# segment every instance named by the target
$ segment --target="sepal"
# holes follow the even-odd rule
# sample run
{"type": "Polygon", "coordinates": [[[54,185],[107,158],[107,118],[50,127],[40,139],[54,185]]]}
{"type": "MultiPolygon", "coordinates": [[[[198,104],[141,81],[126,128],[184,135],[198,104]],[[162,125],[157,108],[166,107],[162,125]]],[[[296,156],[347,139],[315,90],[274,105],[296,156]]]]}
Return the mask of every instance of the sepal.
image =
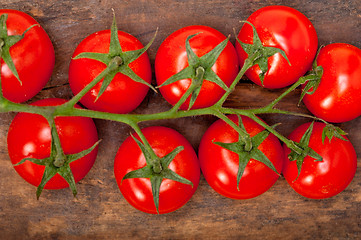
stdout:
{"type": "Polygon", "coordinates": [[[277,53],[281,54],[283,58],[285,58],[290,66],[291,66],[291,64],[286,54],[282,49],[274,47],[269,47],[263,46],[262,41],[261,41],[254,25],[248,21],[241,21],[243,22],[250,25],[252,27],[253,31],[253,43],[251,44],[244,43],[239,40],[238,37],[236,38],[238,42],[246,53],[248,54],[248,58],[251,58],[253,62],[252,66],[257,65],[258,65],[261,71],[259,75],[262,84],[263,86],[264,77],[268,70],[268,60],[269,58],[277,53]]]}
{"type": "Polygon", "coordinates": [[[333,137],[335,137],[345,141],[347,141],[348,140],[344,137],[343,136],[348,134],[340,128],[331,124],[326,124],[322,132],[322,141],[323,145],[327,136],[328,139],[330,143],[333,137]]]}
{"type": "Polygon", "coordinates": [[[290,161],[296,161],[296,162],[298,173],[297,179],[301,172],[303,162],[304,162],[305,157],[309,156],[315,159],[315,161],[322,161],[322,158],[318,153],[308,146],[311,136],[313,128],[313,122],[312,122],[302,137],[299,143],[295,142],[293,142],[299,149],[303,149],[299,153],[292,150],[288,157],[290,161]]]}
{"type": "Polygon", "coordinates": [[[132,135],[133,140],[134,139],[144,155],[146,162],[146,166],[129,172],[123,177],[121,181],[126,179],[137,178],[149,178],[151,183],[153,198],[157,213],[159,213],[159,199],[160,189],[163,179],[168,179],[182,183],[191,185],[193,188],[193,183],[187,179],[184,178],[170,169],[169,170],[169,165],[180,152],[184,150],[184,146],[179,146],[165,156],[161,158],[157,158],[156,161],[152,159],[153,154],[151,154],[144,144],[139,140],[132,135]],[[155,162],[159,163],[161,166],[160,172],[154,172],[154,164],[155,162]]]}
{"type": "MultiPolygon", "coordinates": [[[[266,130],[264,130],[252,137],[251,138],[251,149],[249,150],[246,149],[246,144],[239,135],[238,141],[233,143],[213,142],[215,144],[221,147],[233,152],[237,154],[239,159],[239,165],[237,175],[237,188],[239,191],[239,184],[245,169],[248,163],[252,159],[261,162],[276,173],[278,176],[279,174],[273,164],[264,153],[260,150],[258,148],[267,137],[269,136],[270,132],[266,130]]],[[[244,125],[240,116],[238,116],[238,123],[239,127],[245,131],[244,125]]]]}

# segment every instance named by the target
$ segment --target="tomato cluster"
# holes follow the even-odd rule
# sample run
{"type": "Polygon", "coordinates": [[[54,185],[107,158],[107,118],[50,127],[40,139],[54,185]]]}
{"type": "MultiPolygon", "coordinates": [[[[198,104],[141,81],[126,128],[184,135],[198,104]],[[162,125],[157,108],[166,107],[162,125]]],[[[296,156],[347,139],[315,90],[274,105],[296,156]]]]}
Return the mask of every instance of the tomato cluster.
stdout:
{"type": "MultiPolygon", "coordinates": [[[[246,199],[256,197],[271,188],[281,174],[295,191],[308,198],[325,198],[333,196],[344,190],[352,180],[356,170],[357,158],[352,145],[339,128],[329,125],[326,121],[337,123],[348,121],[361,115],[361,49],[345,43],[330,44],[322,48],[316,57],[318,41],[315,29],[309,19],[293,8],[282,6],[268,6],[255,11],[247,20],[239,32],[235,47],[221,32],[206,26],[190,26],[182,28],[168,36],[159,47],[155,60],[155,71],[156,81],[162,95],[173,107],[174,112],[209,108],[217,104],[234,82],[241,66],[245,67],[250,59],[254,62],[245,73],[250,80],[264,88],[282,88],[298,82],[307,72],[315,73],[315,67],[323,73],[321,78],[313,78],[302,85],[305,106],[322,122],[304,124],[293,131],[283,146],[267,124],[257,117],[232,114],[216,121],[205,133],[200,143],[197,155],[189,142],[177,132],[169,128],[157,126],[140,129],[130,118],[129,123],[137,132],[122,143],[115,158],[114,173],[120,190],[126,200],[137,209],[150,213],[168,213],[180,208],[192,197],[198,186],[201,172],[211,187],[223,196],[236,199],[246,199]]],[[[151,64],[146,52],[150,45],[145,47],[133,35],[117,30],[114,22],[111,30],[100,31],[86,37],[75,49],[69,68],[69,80],[71,89],[85,107],[94,111],[123,114],[132,112],[143,100],[151,85],[152,75],[151,64]]],[[[83,178],[91,168],[96,158],[98,135],[92,119],[84,117],[58,116],[53,123],[48,119],[33,113],[18,113],[12,122],[8,134],[8,151],[16,172],[31,184],[49,189],[65,188],[83,178]],[[58,166],[51,161],[59,161],[59,155],[67,160],[58,166]]],[[[54,50],[48,36],[36,21],[25,13],[13,10],[0,10],[1,20],[0,39],[1,55],[1,97],[14,102],[23,102],[30,99],[42,89],[50,77],[54,64],[54,50]]],[[[68,101],[61,99],[46,99],[32,104],[36,106],[62,106],[68,101]]]]}

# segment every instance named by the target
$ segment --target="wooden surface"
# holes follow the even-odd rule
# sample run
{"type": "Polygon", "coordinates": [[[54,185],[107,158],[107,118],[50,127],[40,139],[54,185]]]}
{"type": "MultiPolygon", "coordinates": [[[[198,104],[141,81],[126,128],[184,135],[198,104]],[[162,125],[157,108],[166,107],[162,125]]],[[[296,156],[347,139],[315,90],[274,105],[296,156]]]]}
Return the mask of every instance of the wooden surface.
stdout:
{"type": "MultiPolygon", "coordinates": [[[[200,239],[206,238],[215,239],[361,239],[361,159],[358,158],[358,168],[355,178],[346,190],[333,198],[325,200],[309,200],[295,193],[288,185],[283,177],[266,193],[254,199],[240,201],[224,198],[213,191],[202,177],[199,187],[192,199],[182,208],[175,212],[160,216],[150,215],[137,211],[125,201],[117,187],[113,173],[113,163],[115,154],[119,146],[128,135],[130,130],[126,125],[112,122],[96,120],[100,138],[102,139],[97,160],[91,171],[78,185],[78,197],[74,199],[69,189],[54,191],[44,191],[38,202],[35,196],[36,188],[30,185],[17,175],[11,164],[7,154],[6,139],[7,130],[14,113],[0,114],[0,239],[200,239]]],[[[56,55],[56,63],[53,75],[45,89],[32,100],[53,97],[69,98],[72,96],[67,80],[68,67],[71,55],[78,43],[88,35],[96,31],[110,28],[112,8],[114,8],[119,28],[136,36],[145,44],[151,39],[156,28],[159,27],[159,33],[149,53],[153,65],[157,48],[167,35],[184,26],[196,24],[202,24],[214,27],[226,35],[233,33],[233,29],[240,30],[240,20],[244,20],[254,11],[261,7],[273,4],[281,4],[293,7],[304,13],[313,23],[318,33],[320,45],[335,42],[346,42],[361,48],[361,9],[359,0],[341,1],[337,0],[325,1],[263,1],[205,0],[115,1],[107,0],[69,1],[43,0],[33,1],[1,0],[0,7],[21,10],[31,15],[45,28],[54,44],[56,55]]],[[[280,90],[266,90],[245,81],[240,83],[226,104],[238,108],[263,106],[280,94],[280,90]]],[[[156,125],[169,126],[179,131],[197,148],[202,135],[215,118],[204,117],[146,123],[141,126],[156,125]]],[[[160,96],[150,92],[136,113],[149,113],[166,110],[170,107],[160,96]]],[[[262,117],[270,124],[282,121],[281,133],[287,135],[297,126],[307,120],[301,118],[273,115],[267,115],[262,117]]],[[[361,156],[361,118],[339,125],[349,133],[349,137],[356,149],[358,155],[361,156]]],[[[279,105],[283,109],[308,112],[302,104],[298,109],[296,105],[299,93],[295,91],[279,105]]],[[[234,42],[234,35],[230,40],[234,42]]]]}

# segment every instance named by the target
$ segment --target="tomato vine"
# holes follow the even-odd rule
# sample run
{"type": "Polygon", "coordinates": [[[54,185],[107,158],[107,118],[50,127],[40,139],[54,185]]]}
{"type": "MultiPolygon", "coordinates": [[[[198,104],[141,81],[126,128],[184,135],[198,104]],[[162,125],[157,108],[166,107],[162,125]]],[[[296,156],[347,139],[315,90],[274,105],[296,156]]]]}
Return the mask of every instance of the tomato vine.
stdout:
{"type": "MultiPolygon", "coordinates": [[[[106,68],[90,83],[71,99],[65,103],[57,106],[37,106],[13,102],[5,98],[0,86],[0,112],[20,112],[38,114],[46,118],[51,128],[52,144],[50,157],[42,160],[26,158],[16,165],[22,164],[26,161],[31,161],[38,164],[50,166],[37,190],[38,198],[47,181],[57,173],[61,174],[68,182],[75,196],[77,192],[71,170],[68,166],[70,162],[84,156],[94,149],[96,145],[84,151],[70,156],[64,154],[54,122],[55,117],[77,116],[115,121],[127,124],[134,129],[140,140],[135,140],[137,144],[145,155],[147,167],[127,173],[124,179],[135,178],[150,178],[152,182],[153,197],[155,206],[158,212],[159,204],[159,189],[164,178],[192,185],[190,181],[178,175],[169,169],[168,166],[174,157],[182,150],[181,146],[162,158],[158,157],[139,127],[141,122],[163,119],[173,119],[194,116],[213,115],[230,125],[239,135],[238,142],[232,144],[214,143],[224,148],[235,152],[241,156],[244,152],[234,151],[241,145],[246,153],[248,162],[254,156],[275,171],[274,167],[265,156],[261,156],[257,148],[269,134],[273,134],[287,146],[292,152],[293,159],[303,158],[307,156],[316,157],[321,161],[321,157],[305,144],[299,144],[283,136],[272,126],[266,124],[256,115],[265,114],[285,114],[305,117],[327,124],[325,136],[330,137],[335,136],[341,138],[344,133],[338,128],[319,118],[310,115],[287,111],[276,108],[277,104],[288,94],[301,85],[319,79],[322,75],[322,70],[315,63],[313,71],[306,76],[301,78],[267,106],[253,109],[235,109],[222,106],[242,77],[251,67],[258,65],[262,71],[260,77],[263,84],[264,73],[268,70],[268,58],[278,53],[290,63],[285,52],[277,48],[263,46],[259,38],[255,27],[249,22],[245,22],[253,27],[254,44],[246,44],[237,39],[248,56],[238,74],[228,88],[211,69],[211,68],[230,39],[228,37],[209,53],[199,58],[191,48],[189,42],[195,35],[188,36],[185,43],[189,65],[186,69],[175,75],[156,88],[143,80],[132,71],[128,65],[142,55],[150,47],[156,36],[143,48],[139,50],[122,52],[117,34],[117,29],[114,16],[111,32],[110,48],[108,54],[86,53],[80,54],[73,59],[88,58],[100,61],[106,64],[106,68]],[[101,89],[95,101],[99,98],[118,72],[127,75],[133,80],[144,84],[153,89],[159,88],[190,76],[191,84],[179,101],[168,111],[150,114],[112,113],[74,107],[96,84],[103,80],[101,89]],[[222,88],[225,92],[214,105],[202,108],[192,109],[203,83],[204,79],[214,82],[222,88]],[[226,116],[231,114],[242,115],[251,119],[265,129],[261,134],[251,137],[240,123],[236,124],[226,116]],[[187,110],[181,110],[181,107],[190,96],[190,102],[187,110]]],[[[8,42],[2,38],[3,33],[0,37],[0,60],[5,59],[9,66],[8,54],[3,55],[9,50],[8,42]]],[[[237,177],[237,188],[247,160],[239,169],[237,177]]],[[[3,14],[1,18],[6,30],[6,14],[3,14]]],[[[26,31],[21,35],[14,37],[20,42],[26,31]]],[[[306,137],[309,141],[310,132],[306,132],[306,137]]],[[[11,69],[15,76],[17,70],[11,69]]],[[[299,172],[302,167],[298,164],[299,172]]]]}

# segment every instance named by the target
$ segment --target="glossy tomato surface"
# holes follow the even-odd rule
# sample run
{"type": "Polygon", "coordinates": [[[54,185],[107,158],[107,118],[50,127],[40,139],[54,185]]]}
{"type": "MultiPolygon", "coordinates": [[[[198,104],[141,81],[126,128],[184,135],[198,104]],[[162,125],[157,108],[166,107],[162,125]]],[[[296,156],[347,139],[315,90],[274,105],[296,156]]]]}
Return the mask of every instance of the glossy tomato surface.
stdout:
{"type": "MultiPolygon", "coordinates": [[[[205,133],[201,141],[198,154],[202,172],[209,185],[218,193],[226,197],[236,199],[247,199],[255,197],[267,191],[276,181],[279,177],[279,175],[262,163],[253,159],[249,161],[246,167],[239,183],[239,191],[237,188],[237,174],[239,166],[239,155],[233,152],[215,144],[214,142],[232,143],[238,141],[239,135],[233,128],[222,120],[218,120],[211,125],[205,133]]],[[[283,150],[279,141],[275,136],[271,134],[259,145],[258,149],[262,151],[274,165],[278,173],[281,173],[283,162],[283,150]]],[[[242,121],[248,133],[252,137],[264,130],[264,128],[249,118],[242,116],[242,121]]],[[[235,115],[230,115],[229,118],[238,125],[238,117],[235,115]]]]}
{"type": "MultiPolygon", "coordinates": [[[[272,89],[285,87],[294,83],[310,69],[316,53],[318,45],[318,39],[315,29],[309,19],[297,10],[286,6],[268,6],[258,10],[251,14],[247,21],[251,22],[255,27],[263,45],[267,47],[275,47],[284,51],[290,62],[291,66],[287,61],[279,52],[268,59],[268,70],[264,77],[263,86],[272,89]]],[[[245,23],[238,35],[239,41],[249,44],[253,43],[253,29],[249,24],[245,23]]],[[[246,72],[246,76],[255,83],[262,86],[259,76],[261,71],[258,65],[255,65],[246,72]]],[[[240,64],[242,65],[248,56],[237,41],[236,48],[239,55],[240,64]]]]}
{"type": "MultiPolygon", "coordinates": [[[[283,175],[292,188],[298,193],[305,197],[315,199],[322,199],[334,196],[343,191],[349,184],[352,180],[355,174],[357,165],[357,158],[355,150],[350,142],[333,137],[330,143],[328,137],[322,144],[322,132],[325,126],[324,123],[315,122],[308,146],[318,153],[323,158],[322,161],[315,161],[315,159],[309,156],[306,157],[302,165],[299,177],[296,162],[297,161],[289,161],[288,156],[291,150],[284,146],[285,151],[283,175]]],[[[310,126],[310,123],[305,123],[297,128],[290,134],[289,139],[299,142],[309,126],[310,126]]]]}
{"type": "MultiPolygon", "coordinates": [[[[148,91],[149,87],[143,84],[136,82],[127,76],[121,73],[117,73],[103,94],[95,101],[101,88],[102,80],[86,94],[80,101],[86,107],[93,110],[116,113],[128,113],[135,109],[143,100],[148,91]]],[[[103,71],[107,66],[100,61],[84,58],[71,60],[69,68],[69,80],[70,86],[74,94],[78,93],[103,71]]],[[[73,54],[74,57],[83,52],[108,53],[110,44],[110,30],[103,30],[92,34],[87,37],[78,45],[73,54]]],[[[150,61],[147,54],[143,53],[140,57],[129,64],[129,67],[141,78],[150,84],[152,76],[150,61]]],[[[141,49],[143,46],[140,41],[133,36],[122,31],[118,31],[118,35],[121,47],[123,52],[141,49]]]]}
{"type": "MultiPolygon", "coordinates": [[[[13,120],[10,126],[7,139],[8,151],[12,164],[16,164],[25,158],[33,158],[42,159],[50,156],[51,142],[51,130],[48,123],[44,117],[36,114],[22,113],[18,113],[13,120]]],[[[97,131],[93,120],[89,118],[79,117],[57,117],[55,121],[61,144],[65,154],[75,154],[90,148],[98,141],[97,131]]],[[[14,167],[18,174],[28,182],[36,186],[40,184],[44,172],[45,166],[38,165],[29,161],[23,163],[14,167]]],[[[87,155],[71,163],[69,163],[74,176],[75,182],[81,180],[89,171],[93,165],[97,154],[97,148],[87,155]]],[[[48,181],[44,188],[47,189],[59,189],[68,187],[69,185],[64,178],[57,173],[55,176],[48,181]]],[[[33,103],[33,105],[40,106],[57,106],[67,101],[63,99],[57,99],[52,98],[38,101],[33,103]]]]}
{"type": "Polygon", "coordinates": [[[317,64],[323,67],[323,75],[320,84],[314,93],[310,95],[306,94],[303,101],[308,109],[316,116],[330,122],[337,122],[337,123],[349,121],[361,115],[361,49],[349,44],[343,43],[333,43],[322,48],[317,58],[317,64]]]}
{"type": "MultiPolygon", "coordinates": [[[[190,39],[189,43],[195,54],[200,57],[209,52],[226,38],[222,33],[208,26],[195,25],[182,28],[169,35],[162,43],[157,52],[155,62],[155,71],[157,84],[160,85],[168,79],[188,66],[188,62],[185,44],[188,36],[199,33],[199,34],[190,39]]],[[[212,69],[227,86],[230,86],[237,74],[239,69],[237,54],[233,45],[229,42],[222,52],[213,66],[212,69]]],[[[196,101],[192,107],[194,109],[208,107],[216,103],[225,92],[224,90],[215,83],[205,80],[196,101]]],[[[160,89],[162,95],[170,104],[175,105],[190,86],[191,82],[190,77],[162,87],[160,89]]],[[[180,109],[188,109],[190,98],[182,105],[180,109]]]]}
{"type": "MultiPolygon", "coordinates": [[[[181,134],[174,130],[169,128],[157,126],[147,127],[141,130],[155,152],[157,156],[162,157],[168,154],[179,146],[183,146],[184,150],[177,154],[173,161],[170,163],[169,168],[176,173],[192,182],[193,186],[167,179],[163,179],[160,189],[159,200],[159,214],[168,213],[176,210],[183,206],[192,196],[198,187],[200,176],[200,169],[198,159],[194,150],[190,144],[181,134]]],[[[156,214],[156,208],[153,199],[151,184],[149,178],[145,178],[121,179],[129,172],[144,167],[146,164],[144,156],[134,139],[130,136],[123,142],[118,151],[115,159],[114,168],[115,177],[117,181],[120,190],[126,200],[137,209],[144,212],[156,214]]]]}
{"type": "Polygon", "coordinates": [[[43,28],[39,24],[39,23],[26,13],[15,10],[4,9],[0,9],[0,15],[7,14],[8,18],[6,24],[7,25],[8,35],[22,35],[30,26],[35,25],[25,34],[24,38],[10,48],[10,54],[22,83],[20,83],[2,59],[1,62],[1,81],[4,97],[13,102],[23,102],[29,100],[39,92],[46,84],[50,78],[54,67],[55,57],[53,45],[49,37],[43,28]]]}

